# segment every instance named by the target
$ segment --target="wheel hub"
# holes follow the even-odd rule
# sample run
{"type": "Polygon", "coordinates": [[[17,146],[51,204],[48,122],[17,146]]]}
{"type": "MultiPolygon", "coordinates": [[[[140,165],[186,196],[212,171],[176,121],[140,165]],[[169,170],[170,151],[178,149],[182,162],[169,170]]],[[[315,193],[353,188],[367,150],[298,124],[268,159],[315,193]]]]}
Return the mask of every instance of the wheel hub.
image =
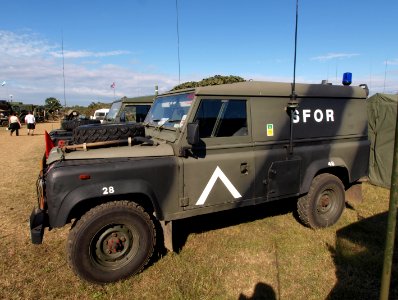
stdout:
{"type": "Polygon", "coordinates": [[[327,208],[325,207],[329,206],[330,202],[330,199],[328,195],[323,195],[321,198],[321,207],[323,208],[327,208]]]}
{"type": "Polygon", "coordinates": [[[125,245],[126,239],[124,236],[120,238],[119,237],[117,233],[113,233],[111,237],[104,243],[106,243],[106,247],[108,251],[108,254],[117,253],[115,252],[120,252],[124,249],[125,245]]]}
{"type": "MultiPolygon", "coordinates": [[[[317,211],[322,214],[329,212],[330,209],[332,209],[332,204],[333,202],[329,193],[330,192],[325,191],[319,198],[317,207],[317,211]]],[[[333,198],[333,195],[332,196],[333,198]]]]}
{"type": "Polygon", "coordinates": [[[103,232],[98,234],[93,251],[93,259],[100,265],[104,266],[108,266],[113,265],[114,267],[117,265],[124,265],[131,258],[137,253],[138,245],[138,240],[135,236],[134,232],[130,228],[123,225],[113,225],[105,228],[103,232]]]}

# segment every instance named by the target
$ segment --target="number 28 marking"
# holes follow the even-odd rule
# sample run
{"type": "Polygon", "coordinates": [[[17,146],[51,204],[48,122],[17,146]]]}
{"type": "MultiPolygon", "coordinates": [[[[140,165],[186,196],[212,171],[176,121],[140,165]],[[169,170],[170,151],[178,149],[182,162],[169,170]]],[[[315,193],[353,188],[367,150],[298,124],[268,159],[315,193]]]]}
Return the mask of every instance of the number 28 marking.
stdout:
{"type": "Polygon", "coordinates": [[[115,191],[113,186],[108,186],[110,187],[103,187],[102,190],[104,195],[113,194],[115,191]]]}

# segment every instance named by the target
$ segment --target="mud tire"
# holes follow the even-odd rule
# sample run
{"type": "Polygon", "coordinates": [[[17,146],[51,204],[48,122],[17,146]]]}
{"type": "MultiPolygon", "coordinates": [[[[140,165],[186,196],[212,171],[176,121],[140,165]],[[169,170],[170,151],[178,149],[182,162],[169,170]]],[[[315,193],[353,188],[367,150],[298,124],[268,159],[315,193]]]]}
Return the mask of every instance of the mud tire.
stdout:
{"type": "Polygon", "coordinates": [[[336,223],[340,217],[345,207],[345,190],[343,184],[339,178],[331,174],[320,174],[314,178],[310,187],[308,194],[300,198],[297,203],[297,209],[300,220],[307,226],[313,228],[322,228],[330,226],[336,223]]]}
{"type": "Polygon", "coordinates": [[[120,124],[102,124],[97,126],[95,125],[89,125],[77,127],[73,132],[73,144],[92,143],[97,142],[117,140],[126,139],[130,137],[145,136],[145,129],[142,125],[138,124],[127,124],[124,123],[120,124]]]}
{"type": "Polygon", "coordinates": [[[94,124],[100,124],[100,120],[82,119],[76,119],[72,120],[65,120],[61,121],[61,129],[69,131],[73,131],[76,128],[83,125],[94,124]]]}
{"type": "Polygon", "coordinates": [[[79,220],[75,224],[70,232],[67,245],[68,259],[70,265],[72,269],[77,275],[83,279],[93,283],[101,284],[119,281],[142,271],[152,256],[155,247],[156,233],[154,224],[150,217],[141,206],[133,202],[125,201],[115,201],[100,205],[90,210],[79,220]]]}
{"type": "Polygon", "coordinates": [[[72,138],[72,133],[73,132],[69,131],[58,129],[59,130],[54,130],[49,133],[49,135],[52,141],[55,146],[58,146],[59,141],[65,141],[63,142],[70,141],[72,138]]]}

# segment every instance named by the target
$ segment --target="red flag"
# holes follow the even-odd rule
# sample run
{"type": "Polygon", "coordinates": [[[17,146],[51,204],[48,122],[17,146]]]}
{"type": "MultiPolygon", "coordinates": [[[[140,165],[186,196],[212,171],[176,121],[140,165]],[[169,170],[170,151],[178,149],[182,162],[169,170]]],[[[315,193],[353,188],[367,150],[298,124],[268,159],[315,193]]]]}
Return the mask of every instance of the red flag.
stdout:
{"type": "Polygon", "coordinates": [[[47,159],[51,150],[54,146],[54,145],[47,131],[45,129],[45,149],[46,159],[47,159]]]}
{"type": "Polygon", "coordinates": [[[115,88],[115,82],[113,82],[110,87],[113,89],[115,88]]]}

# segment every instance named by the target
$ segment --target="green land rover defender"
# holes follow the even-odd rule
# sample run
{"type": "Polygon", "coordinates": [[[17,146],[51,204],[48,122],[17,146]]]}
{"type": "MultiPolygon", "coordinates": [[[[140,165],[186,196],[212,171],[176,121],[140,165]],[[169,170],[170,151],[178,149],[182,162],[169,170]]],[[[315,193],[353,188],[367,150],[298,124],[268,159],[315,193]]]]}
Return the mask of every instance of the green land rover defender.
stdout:
{"type": "Polygon", "coordinates": [[[369,143],[367,137],[367,123],[366,102],[368,91],[366,86],[338,86],[326,84],[295,84],[295,101],[291,102],[292,85],[288,83],[259,82],[250,81],[224,85],[200,87],[165,93],[157,96],[143,124],[139,135],[111,143],[93,143],[92,147],[54,147],[45,161],[37,183],[38,207],[33,210],[30,223],[32,242],[36,244],[42,243],[45,228],[58,228],[73,223],[67,243],[69,264],[77,275],[88,281],[98,283],[114,282],[140,272],[152,256],[160,235],[167,249],[173,250],[173,221],[185,218],[278,200],[282,204],[289,199],[297,199],[298,214],[304,225],[314,228],[326,227],[336,223],[343,212],[347,195],[359,195],[361,185],[357,183],[368,172],[369,143]]]}

